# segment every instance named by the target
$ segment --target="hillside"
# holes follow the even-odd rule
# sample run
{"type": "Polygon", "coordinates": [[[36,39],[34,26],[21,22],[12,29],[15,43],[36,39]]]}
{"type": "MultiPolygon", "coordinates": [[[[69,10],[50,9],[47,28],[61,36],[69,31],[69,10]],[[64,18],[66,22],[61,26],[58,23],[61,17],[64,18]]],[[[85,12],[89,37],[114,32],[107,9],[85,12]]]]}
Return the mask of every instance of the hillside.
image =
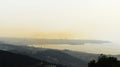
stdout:
{"type": "MultiPolygon", "coordinates": [[[[46,67],[48,65],[53,65],[57,67],[58,67],[57,64],[53,64],[43,61],[37,59],[24,55],[13,53],[6,51],[4,51],[0,50],[0,67],[46,67]]],[[[65,66],[60,66],[59,64],[59,67],[63,67],[65,66]]]]}
{"type": "MultiPolygon", "coordinates": [[[[8,51],[14,53],[18,53],[24,55],[25,55],[41,60],[43,60],[50,63],[57,64],[65,65],[69,67],[87,67],[88,62],[92,60],[92,59],[96,59],[99,55],[100,54],[95,54],[82,52],[67,50],[57,50],[49,49],[41,48],[37,48],[26,46],[15,45],[7,44],[1,42],[0,45],[0,50],[3,50],[8,51]]],[[[119,55],[111,55],[117,57],[119,60],[120,56],[119,55]]]]}
{"type": "Polygon", "coordinates": [[[7,44],[1,43],[0,45],[0,49],[3,50],[9,51],[15,53],[19,53],[20,54],[29,56],[37,59],[46,61],[50,63],[57,64],[66,65],[64,66],[75,67],[73,66],[78,67],[86,67],[87,65],[87,63],[83,60],[77,58],[63,52],[59,50],[46,49],[36,48],[24,46],[19,46],[7,44]]]}

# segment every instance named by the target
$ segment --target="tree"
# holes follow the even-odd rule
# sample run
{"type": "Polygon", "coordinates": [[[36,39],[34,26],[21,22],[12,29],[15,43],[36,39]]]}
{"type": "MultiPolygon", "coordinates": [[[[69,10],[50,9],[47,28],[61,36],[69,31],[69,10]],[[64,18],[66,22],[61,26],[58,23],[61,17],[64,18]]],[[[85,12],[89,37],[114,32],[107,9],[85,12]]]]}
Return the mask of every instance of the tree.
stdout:
{"type": "Polygon", "coordinates": [[[93,60],[89,63],[88,62],[88,66],[91,67],[96,67],[96,62],[97,61],[93,60]]]}
{"type": "Polygon", "coordinates": [[[98,58],[98,60],[97,61],[93,60],[88,63],[88,67],[120,67],[120,61],[117,60],[117,58],[109,56],[109,57],[105,55],[101,54],[98,58]]]}

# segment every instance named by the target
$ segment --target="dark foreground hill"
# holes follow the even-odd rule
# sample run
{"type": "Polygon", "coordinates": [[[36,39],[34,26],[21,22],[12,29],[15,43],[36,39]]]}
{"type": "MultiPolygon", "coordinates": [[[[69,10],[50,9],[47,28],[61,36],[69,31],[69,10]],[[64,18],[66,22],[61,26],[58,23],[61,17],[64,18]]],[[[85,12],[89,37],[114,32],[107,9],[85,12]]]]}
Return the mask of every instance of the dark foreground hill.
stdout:
{"type": "Polygon", "coordinates": [[[77,58],[70,55],[59,50],[45,49],[40,48],[36,48],[25,46],[19,46],[13,45],[2,43],[0,45],[0,49],[3,50],[4,50],[14,53],[19,53],[20,54],[29,56],[40,60],[44,60],[45,61],[53,64],[57,64],[64,65],[70,67],[87,67],[87,64],[84,60],[80,59],[77,58]]]}
{"type": "Polygon", "coordinates": [[[59,67],[66,67],[61,65],[55,64],[53,64],[43,61],[37,59],[24,55],[13,53],[6,51],[4,51],[0,50],[0,67],[54,67],[52,66],[59,67]]]}
{"type": "MultiPolygon", "coordinates": [[[[43,60],[50,63],[55,64],[59,64],[64,65],[70,67],[87,67],[88,62],[89,62],[94,59],[97,59],[99,55],[100,54],[94,54],[82,52],[73,51],[69,50],[57,50],[49,49],[41,48],[37,48],[26,46],[15,45],[7,44],[0,42],[0,50],[3,50],[8,51],[14,53],[25,55],[29,56],[33,58],[36,58],[38,60],[43,60]]],[[[117,57],[120,61],[119,57],[120,59],[120,55],[111,55],[117,57]]]]}

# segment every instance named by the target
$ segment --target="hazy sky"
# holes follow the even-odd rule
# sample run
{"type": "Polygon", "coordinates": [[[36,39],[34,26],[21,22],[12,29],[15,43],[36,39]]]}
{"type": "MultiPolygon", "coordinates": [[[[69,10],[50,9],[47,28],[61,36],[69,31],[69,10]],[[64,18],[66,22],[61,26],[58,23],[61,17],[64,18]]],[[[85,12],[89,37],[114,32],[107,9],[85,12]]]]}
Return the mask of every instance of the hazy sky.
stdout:
{"type": "MultiPolygon", "coordinates": [[[[102,45],[101,48],[99,48],[98,52],[100,52],[102,47],[103,49],[107,50],[102,52],[111,53],[113,49],[113,53],[120,53],[120,44],[120,7],[120,1],[118,0],[0,0],[0,36],[5,37],[27,37],[32,38],[54,38],[75,39],[90,39],[105,40],[113,42],[113,43],[108,46],[109,45],[102,45]]],[[[97,51],[96,47],[100,47],[101,46],[96,45],[92,46],[87,45],[85,48],[90,48],[91,50],[91,52],[97,52],[97,51]],[[96,50],[96,51],[92,51],[94,47],[96,50]]],[[[85,51],[89,51],[90,50],[84,49],[85,50],[85,51]]],[[[77,51],[78,50],[80,49],[78,47],[77,51]]],[[[81,49],[79,50],[83,50],[83,49],[81,49]]]]}

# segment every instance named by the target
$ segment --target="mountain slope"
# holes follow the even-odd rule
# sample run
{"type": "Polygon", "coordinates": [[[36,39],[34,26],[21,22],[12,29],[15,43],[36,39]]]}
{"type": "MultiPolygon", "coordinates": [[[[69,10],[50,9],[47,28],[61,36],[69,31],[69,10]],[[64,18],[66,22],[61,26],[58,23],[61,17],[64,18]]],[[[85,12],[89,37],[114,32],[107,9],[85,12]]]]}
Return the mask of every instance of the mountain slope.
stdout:
{"type": "Polygon", "coordinates": [[[62,51],[72,56],[76,57],[85,61],[88,62],[94,59],[97,59],[99,55],[100,54],[95,54],[82,52],[74,51],[66,50],[64,50],[62,51]]]}
{"type": "Polygon", "coordinates": [[[46,49],[36,48],[29,47],[25,46],[18,46],[7,44],[2,43],[0,44],[0,48],[1,50],[5,50],[15,53],[17,53],[30,56],[31,57],[33,57],[37,59],[46,61],[50,63],[51,63],[55,64],[53,63],[58,64],[65,65],[71,67],[86,67],[87,65],[87,63],[83,60],[77,58],[63,52],[59,50],[46,49]]]}
{"type": "Polygon", "coordinates": [[[63,64],[70,67],[86,67],[87,65],[87,63],[85,61],[72,56],[70,56],[70,55],[58,50],[52,50],[48,49],[50,50],[40,51],[39,51],[32,55],[35,57],[40,59],[45,60],[49,62],[53,61],[51,62],[53,63],[58,63],[63,64]]]}
{"type": "MultiPolygon", "coordinates": [[[[21,45],[23,46],[12,45],[10,44],[6,44],[1,42],[0,45],[0,50],[4,50],[9,51],[15,53],[17,53],[30,56],[31,57],[37,58],[37,59],[46,61],[50,63],[59,63],[63,65],[67,65],[69,67],[87,67],[87,63],[93,59],[95,59],[100,55],[98,54],[94,54],[90,53],[80,52],[68,50],[57,50],[49,49],[41,48],[37,48],[25,46],[21,45]]],[[[116,57],[119,58],[120,58],[120,56],[118,55],[111,55],[116,57]]]]}
{"type": "Polygon", "coordinates": [[[43,67],[41,63],[47,64],[46,63],[48,62],[41,61],[28,56],[19,54],[13,53],[6,51],[4,51],[0,50],[0,67],[32,67],[30,66],[35,67],[34,65],[39,64],[40,67],[43,67]]]}

